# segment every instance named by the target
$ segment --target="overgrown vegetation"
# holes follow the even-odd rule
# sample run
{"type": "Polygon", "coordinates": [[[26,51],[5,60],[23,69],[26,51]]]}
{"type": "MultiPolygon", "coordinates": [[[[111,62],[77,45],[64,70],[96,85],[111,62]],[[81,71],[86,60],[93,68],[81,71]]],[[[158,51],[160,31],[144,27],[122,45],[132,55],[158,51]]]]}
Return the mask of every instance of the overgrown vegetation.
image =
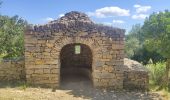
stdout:
{"type": "MultiPolygon", "coordinates": [[[[24,31],[27,25],[27,22],[23,19],[18,16],[17,15],[12,17],[1,15],[1,12],[0,15],[0,59],[8,58],[8,59],[10,58],[19,57],[23,56],[24,52],[24,31]]],[[[0,0],[0,6],[1,8],[2,1],[0,0]]]]}
{"type": "Polygon", "coordinates": [[[163,12],[155,13],[151,14],[148,18],[146,18],[143,25],[142,26],[139,24],[134,25],[128,35],[126,35],[126,49],[125,51],[128,57],[132,59],[136,60],[144,64],[148,69],[150,73],[150,83],[151,83],[160,87],[161,88],[168,89],[169,80],[169,76],[170,58],[170,13],[167,9],[163,12]],[[151,58],[152,62],[153,63],[148,63],[151,58]]]}
{"type": "Polygon", "coordinates": [[[127,34],[125,38],[126,38],[125,49],[125,53],[127,57],[135,60],[144,64],[144,65],[148,64],[148,62],[151,58],[153,62],[153,63],[160,62],[158,61],[163,61],[165,60],[163,56],[162,56],[154,50],[152,51],[151,51],[147,49],[145,44],[145,40],[146,36],[145,38],[142,28],[143,27],[139,24],[135,24],[137,25],[133,25],[131,31],[127,34]]]}
{"type": "Polygon", "coordinates": [[[17,16],[14,16],[12,17],[0,15],[0,57],[5,58],[10,58],[23,56],[24,50],[24,31],[27,24],[27,22],[21,18],[17,16]]]}
{"type": "Polygon", "coordinates": [[[150,78],[149,76],[150,79],[150,83],[153,85],[156,85],[163,86],[164,84],[163,85],[162,80],[164,80],[166,67],[166,63],[164,62],[158,62],[155,64],[151,63],[146,65],[146,67],[149,71],[150,76],[149,74],[150,78]]]}
{"type": "Polygon", "coordinates": [[[169,100],[170,96],[170,92],[168,91],[167,90],[167,89],[169,87],[170,89],[170,83],[169,85],[167,88],[164,88],[166,87],[166,83],[164,82],[166,74],[165,75],[166,69],[166,63],[164,62],[158,62],[155,64],[154,64],[151,62],[145,66],[148,70],[149,72],[149,90],[151,91],[155,91],[163,96],[165,100],[169,100]]]}

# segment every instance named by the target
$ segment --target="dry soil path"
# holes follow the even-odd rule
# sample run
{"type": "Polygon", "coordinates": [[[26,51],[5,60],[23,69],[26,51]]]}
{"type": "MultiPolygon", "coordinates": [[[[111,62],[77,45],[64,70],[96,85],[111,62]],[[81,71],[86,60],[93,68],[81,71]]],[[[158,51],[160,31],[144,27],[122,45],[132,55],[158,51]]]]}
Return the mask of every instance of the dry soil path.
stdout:
{"type": "Polygon", "coordinates": [[[123,91],[121,92],[110,90],[97,89],[93,88],[90,81],[83,77],[77,76],[68,76],[64,78],[66,79],[60,84],[62,84],[60,89],[56,89],[56,90],[52,92],[52,89],[36,88],[26,88],[26,90],[21,89],[21,87],[13,87],[15,88],[9,87],[0,87],[0,100],[163,100],[159,94],[155,93],[151,93],[143,92],[145,93],[139,92],[128,92],[123,91]]]}

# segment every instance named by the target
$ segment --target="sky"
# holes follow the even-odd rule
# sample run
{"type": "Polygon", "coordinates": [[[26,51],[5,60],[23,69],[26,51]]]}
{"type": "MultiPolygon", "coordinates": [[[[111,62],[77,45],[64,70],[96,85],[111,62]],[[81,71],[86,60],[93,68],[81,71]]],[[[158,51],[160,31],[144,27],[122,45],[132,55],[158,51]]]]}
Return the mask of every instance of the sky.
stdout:
{"type": "Polygon", "coordinates": [[[18,15],[29,22],[31,24],[43,24],[47,23],[52,20],[57,19],[64,15],[66,13],[72,11],[79,11],[87,14],[94,22],[103,24],[115,27],[126,29],[126,33],[127,32],[131,29],[132,25],[140,23],[141,24],[143,24],[145,18],[149,16],[149,14],[153,13],[154,12],[164,11],[166,9],[170,10],[170,0],[0,0],[4,2],[1,6],[0,10],[0,14],[5,15],[11,16],[18,15]]]}

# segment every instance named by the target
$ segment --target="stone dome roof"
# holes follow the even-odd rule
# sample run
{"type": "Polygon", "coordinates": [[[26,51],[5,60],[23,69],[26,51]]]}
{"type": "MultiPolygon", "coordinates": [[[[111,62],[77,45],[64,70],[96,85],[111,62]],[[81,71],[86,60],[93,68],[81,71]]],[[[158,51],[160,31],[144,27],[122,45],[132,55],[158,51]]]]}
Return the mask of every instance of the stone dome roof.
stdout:
{"type": "Polygon", "coordinates": [[[76,11],[72,11],[68,13],[67,13],[62,17],[57,20],[52,21],[49,23],[57,23],[55,22],[62,23],[66,23],[78,21],[81,22],[89,23],[93,23],[88,16],[84,13],[76,11]]]}
{"type": "Polygon", "coordinates": [[[46,34],[46,32],[56,32],[62,31],[69,34],[73,34],[77,32],[74,30],[85,31],[90,33],[94,33],[98,32],[105,35],[106,36],[116,38],[122,36],[120,37],[124,37],[125,30],[123,29],[107,26],[99,24],[94,23],[85,13],[83,13],[76,11],[72,11],[68,13],[67,13],[62,17],[56,20],[54,20],[44,25],[37,25],[30,27],[27,28],[27,30],[35,32],[40,32],[46,34]]]}

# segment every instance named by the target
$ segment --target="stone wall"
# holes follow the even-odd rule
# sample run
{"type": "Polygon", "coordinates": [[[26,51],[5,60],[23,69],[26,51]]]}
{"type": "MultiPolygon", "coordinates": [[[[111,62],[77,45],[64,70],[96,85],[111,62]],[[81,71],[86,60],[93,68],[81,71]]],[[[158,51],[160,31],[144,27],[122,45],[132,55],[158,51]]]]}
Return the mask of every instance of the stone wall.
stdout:
{"type": "Polygon", "coordinates": [[[1,61],[0,64],[0,81],[24,81],[25,79],[25,67],[24,60],[9,60],[5,61],[1,61]]]}
{"type": "Polygon", "coordinates": [[[94,87],[111,87],[123,89],[123,76],[124,52],[124,34],[125,30],[106,26],[99,25],[92,22],[85,14],[78,12],[71,12],[66,14],[64,16],[57,20],[51,22],[45,25],[29,27],[25,33],[25,56],[26,78],[28,83],[45,85],[52,86],[60,86],[60,76],[61,64],[60,59],[61,61],[60,55],[63,47],[69,44],[81,44],[85,45],[89,47],[92,53],[92,62],[91,66],[92,70],[91,73],[94,87]]]}
{"type": "Polygon", "coordinates": [[[125,58],[124,61],[125,68],[124,71],[124,84],[123,84],[125,89],[129,89],[133,90],[136,89],[143,90],[147,90],[149,85],[149,79],[148,70],[141,64],[135,61],[125,58]]]}

